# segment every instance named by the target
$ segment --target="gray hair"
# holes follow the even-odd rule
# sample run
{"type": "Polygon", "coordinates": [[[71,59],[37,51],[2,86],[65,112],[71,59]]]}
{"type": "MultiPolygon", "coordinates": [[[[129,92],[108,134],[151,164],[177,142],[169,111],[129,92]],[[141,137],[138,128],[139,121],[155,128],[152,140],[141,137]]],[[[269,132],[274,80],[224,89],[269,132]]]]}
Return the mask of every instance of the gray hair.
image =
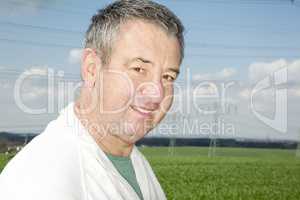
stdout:
{"type": "Polygon", "coordinates": [[[155,24],[161,27],[168,34],[174,36],[178,39],[181,54],[180,63],[182,62],[184,55],[184,38],[183,36],[184,26],[176,15],[166,7],[152,1],[144,0],[119,0],[98,11],[91,19],[91,23],[86,33],[85,44],[85,48],[91,48],[95,49],[100,56],[103,65],[109,64],[114,42],[114,40],[119,31],[120,25],[128,20],[141,19],[155,24]]]}

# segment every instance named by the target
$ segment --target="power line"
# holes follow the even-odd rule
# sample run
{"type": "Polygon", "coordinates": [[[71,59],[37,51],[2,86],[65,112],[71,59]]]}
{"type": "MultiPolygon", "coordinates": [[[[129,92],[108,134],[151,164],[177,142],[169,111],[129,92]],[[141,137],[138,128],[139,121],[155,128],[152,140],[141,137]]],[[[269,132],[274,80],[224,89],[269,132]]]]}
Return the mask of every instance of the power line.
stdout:
{"type": "MultiPolygon", "coordinates": [[[[212,23],[213,24],[208,24],[202,25],[201,23],[201,27],[218,27],[222,26],[222,28],[246,28],[253,29],[260,28],[265,30],[271,27],[267,27],[267,24],[261,24],[258,26],[257,26],[258,24],[252,25],[254,24],[249,25],[245,24],[236,24],[224,23],[220,24],[212,23]]],[[[286,29],[286,27],[282,27],[285,25],[281,24],[276,24],[281,28],[286,29]]],[[[200,22],[198,21],[197,21],[198,23],[200,22]]],[[[206,21],[205,23],[207,23],[206,21]]]]}
{"type": "Polygon", "coordinates": [[[59,32],[70,33],[80,34],[84,34],[86,32],[73,30],[62,29],[53,27],[39,26],[35,25],[25,24],[10,22],[0,21],[0,24],[3,25],[14,26],[26,28],[32,29],[36,29],[43,30],[59,32]]]}
{"type": "MultiPolygon", "coordinates": [[[[77,75],[79,76],[75,78],[69,77],[67,77],[59,78],[59,81],[60,83],[65,82],[72,83],[70,82],[75,83],[79,83],[83,80],[80,79],[80,75],[77,75]]],[[[15,81],[15,79],[9,79],[13,77],[14,76],[4,76],[0,75],[1,80],[0,78],[0,80],[15,81]],[[6,79],[1,79],[4,77],[6,79]]],[[[33,78],[28,80],[43,80],[48,81],[48,77],[37,77],[33,78]]],[[[19,77],[15,77],[16,79],[19,77]]]]}
{"type": "MultiPolygon", "coordinates": [[[[62,82],[75,83],[79,83],[83,80],[80,79],[80,75],[76,76],[78,77],[65,77],[59,78],[59,82],[61,83],[62,82]]],[[[17,76],[12,76],[8,75],[6,76],[0,75],[1,80],[13,81],[13,82],[19,77],[17,76]],[[2,78],[4,77],[5,79],[2,78]],[[11,79],[14,78],[16,79],[11,79]]],[[[28,80],[39,80],[39,81],[43,80],[48,81],[48,77],[34,76],[36,77],[29,79],[25,79],[28,80]]],[[[56,78],[55,76],[54,78],[56,78]]]]}
{"type": "Polygon", "coordinates": [[[215,5],[219,4],[224,5],[228,5],[255,6],[265,5],[272,6],[294,6],[294,7],[298,5],[298,0],[296,3],[295,1],[293,2],[290,0],[276,0],[278,1],[270,0],[194,0],[182,1],[178,0],[180,1],[173,1],[173,3],[185,3],[192,4],[190,3],[204,4],[208,4],[215,5]]]}
{"type": "Polygon", "coordinates": [[[53,47],[70,48],[81,48],[83,47],[76,46],[65,44],[58,44],[52,43],[38,42],[34,41],[20,40],[4,38],[0,38],[0,41],[11,43],[20,43],[30,45],[32,45],[46,47],[53,47]]]}
{"type": "MultiPolygon", "coordinates": [[[[192,0],[184,1],[178,0],[180,1],[172,1],[172,3],[180,3],[189,4],[193,3],[193,4],[197,3],[204,4],[210,4],[214,5],[218,4],[227,5],[232,5],[255,6],[260,5],[279,6],[294,6],[294,7],[298,6],[298,1],[284,0],[276,0],[278,1],[270,0],[225,0],[227,1],[219,0],[201,0],[203,1],[196,0],[192,0]]],[[[82,8],[80,11],[76,10],[64,9],[59,9],[54,7],[50,7],[42,4],[39,4],[35,7],[39,9],[65,14],[80,15],[91,15],[94,11],[88,10],[84,10],[83,12],[82,8]]],[[[11,0],[4,3],[9,4],[14,6],[31,7],[32,7],[32,4],[25,1],[20,2],[18,1],[11,0]]],[[[95,13],[98,8],[96,8],[95,9],[95,13]]]]}
{"type": "MultiPolygon", "coordinates": [[[[268,50],[268,49],[273,50],[290,50],[299,51],[300,47],[277,46],[257,46],[237,45],[221,44],[203,43],[189,42],[185,44],[192,47],[196,45],[196,48],[215,48],[228,49],[235,50],[248,49],[255,50],[259,49],[268,50]]],[[[11,43],[20,43],[30,45],[40,46],[47,47],[53,47],[72,48],[82,48],[82,47],[70,45],[68,44],[63,44],[49,43],[33,41],[24,40],[20,40],[4,38],[0,38],[0,41],[11,43]]]]}
{"type": "Polygon", "coordinates": [[[47,125],[33,124],[15,124],[13,125],[9,126],[11,125],[1,126],[0,127],[1,128],[21,128],[25,127],[36,128],[41,128],[46,126],[47,125]]]}
{"type": "MultiPolygon", "coordinates": [[[[237,57],[242,58],[242,57],[246,58],[248,57],[265,58],[269,58],[288,57],[293,57],[297,58],[300,57],[299,53],[298,55],[250,55],[232,54],[186,54],[186,57],[190,56],[197,57],[219,57],[228,58],[237,57]]],[[[52,47],[71,48],[83,48],[78,46],[73,46],[69,45],[61,44],[48,43],[31,41],[19,40],[3,38],[0,38],[0,41],[11,43],[22,43],[28,45],[33,45],[45,47],[52,47]]],[[[267,47],[270,48],[272,47],[267,47]]]]}
{"type": "MultiPolygon", "coordinates": [[[[24,68],[24,70],[14,69],[0,69],[0,73],[1,71],[0,76],[1,74],[2,73],[7,73],[18,74],[26,72],[26,70],[30,70],[33,68],[24,68]]],[[[70,73],[63,72],[63,75],[70,75],[77,76],[80,74],[70,73]]],[[[48,67],[44,68],[43,67],[43,71],[44,69],[46,70],[51,68],[46,68],[48,67]]]]}
{"type": "MultiPolygon", "coordinates": [[[[58,74],[53,74],[53,78],[58,79],[61,81],[67,81],[80,82],[81,80],[81,75],[79,74],[69,73],[63,72],[63,76],[57,75],[58,74]]],[[[25,71],[27,70],[10,70],[12,69],[6,70],[0,69],[0,77],[3,78],[3,77],[8,79],[9,78],[13,78],[13,77],[17,78],[20,75],[27,72],[25,71]]],[[[45,81],[48,77],[48,74],[42,74],[44,75],[38,74],[29,74],[31,75],[35,78],[33,78],[34,80],[39,79],[45,79],[45,81]]]]}
{"type": "Polygon", "coordinates": [[[228,59],[235,58],[287,58],[285,57],[292,58],[300,58],[300,54],[296,55],[250,55],[232,54],[186,54],[185,57],[190,57],[188,56],[197,57],[214,58],[222,57],[223,58],[230,58],[228,59]]]}
{"type": "MultiPolygon", "coordinates": [[[[244,29],[248,31],[250,30],[254,31],[263,30],[269,32],[273,34],[277,34],[281,35],[285,34],[292,34],[290,33],[299,34],[295,32],[285,31],[270,31],[264,26],[265,27],[260,27],[245,25],[222,24],[212,25],[204,24],[196,28],[199,30],[205,30],[205,31],[209,30],[225,32],[224,28],[228,28],[235,29],[233,28],[240,29],[244,29]],[[224,27],[220,30],[219,27],[224,27]]],[[[35,29],[48,31],[57,32],[76,34],[85,34],[85,32],[84,31],[74,30],[62,29],[60,28],[43,26],[27,24],[18,23],[5,21],[0,21],[0,24],[3,25],[9,26],[20,27],[30,29],[35,29]]]]}
{"type": "Polygon", "coordinates": [[[192,20],[185,26],[189,29],[187,29],[187,33],[191,31],[194,32],[198,30],[200,30],[203,32],[226,32],[234,31],[236,35],[237,34],[241,33],[239,32],[247,31],[248,34],[250,32],[249,31],[262,34],[271,34],[287,36],[294,34],[295,34],[299,35],[300,33],[296,30],[288,31],[286,30],[290,28],[288,27],[283,27],[283,25],[279,25],[277,26],[281,28],[281,30],[269,30],[272,28],[277,28],[275,27],[271,27],[267,25],[259,25],[261,26],[234,24],[223,24],[225,23],[219,24],[207,24],[207,22],[201,22],[192,20]],[[190,23],[193,22],[195,23],[190,23]]]}
{"type": "MultiPolygon", "coordinates": [[[[77,15],[91,15],[91,11],[89,11],[85,10],[85,12],[73,10],[65,9],[59,9],[52,7],[47,6],[40,4],[39,4],[35,7],[41,10],[45,10],[59,13],[77,15]]],[[[15,6],[28,7],[32,7],[32,4],[25,1],[20,2],[18,1],[11,0],[4,2],[6,3],[15,6]]]]}
{"type": "Polygon", "coordinates": [[[192,42],[188,42],[187,45],[191,46],[195,46],[198,48],[213,48],[230,49],[234,49],[238,50],[243,49],[251,49],[255,50],[260,49],[268,50],[266,49],[277,50],[283,50],[281,49],[290,50],[296,50],[296,51],[300,50],[300,47],[296,47],[280,46],[255,46],[239,45],[221,44],[203,43],[192,42]]]}

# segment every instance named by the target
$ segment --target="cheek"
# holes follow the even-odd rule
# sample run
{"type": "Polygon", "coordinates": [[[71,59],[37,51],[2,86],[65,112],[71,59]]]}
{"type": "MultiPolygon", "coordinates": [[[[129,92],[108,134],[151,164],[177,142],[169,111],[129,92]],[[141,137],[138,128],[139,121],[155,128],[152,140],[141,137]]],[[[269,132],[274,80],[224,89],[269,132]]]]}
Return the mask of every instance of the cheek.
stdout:
{"type": "Polygon", "coordinates": [[[116,73],[108,73],[104,75],[103,81],[100,81],[99,86],[99,94],[100,104],[101,102],[104,109],[104,111],[121,112],[125,110],[128,106],[130,103],[133,90],[131,81],[125,75],[116,73]]]}
{"type": "Polygon", "coordinates": [[[165,114],[168,112],[172,104],[173,100],[173,96],[166,96],[161,103],[161,104],[160,108],[161,106],[160,112],[164,113],[165,114]]]}
{"type": "Polygon", "coordinates": [[[162,110],[166,112],[169,110],[172,104],[174,97],[174,90],[172,85],[168,85],[170,86],[166,86],[164,90],[164,97],[161,103],[162,110]]]}
{"type": "Polygon", "coordinates": [[[160,122],[169,110],[172,104],[174,96],[173,92],[173,88],[172,87],[170,88],[165,89],[165,94],[163,99],[161,103],[160,104],[160,108],[156,114],[154,122],[156,123],[160,122]]]}

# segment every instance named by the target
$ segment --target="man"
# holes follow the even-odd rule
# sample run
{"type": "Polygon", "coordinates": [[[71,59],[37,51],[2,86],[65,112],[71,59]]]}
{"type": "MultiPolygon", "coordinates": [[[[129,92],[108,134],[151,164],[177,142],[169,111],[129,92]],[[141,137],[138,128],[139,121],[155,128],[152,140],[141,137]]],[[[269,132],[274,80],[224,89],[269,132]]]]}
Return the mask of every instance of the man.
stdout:
{"type": "Polygon", "coordinates": [[[183,55],[184,42],[183,35],[183,27],[179,19],[165,7],[154,2],[142,0],[124,0],[115,2],[98,12],[93,18],[86,35],[85,49],[83,51],[81,73],[83,81],[80,97],[61,112],[59,117],[48,125],[44,132],[38,136],[11,160],[3,171],[0,177],[0,198],[7,200],[101,200],[110,199],[117,200],[126,199],[130,200],[139,199],[150,200],[167,199],[148,162],[134,145],[136,141],[142,138],[154,127],[160,122],[172,104],[173,96],[173,84],[178,74],[183,55]]]}

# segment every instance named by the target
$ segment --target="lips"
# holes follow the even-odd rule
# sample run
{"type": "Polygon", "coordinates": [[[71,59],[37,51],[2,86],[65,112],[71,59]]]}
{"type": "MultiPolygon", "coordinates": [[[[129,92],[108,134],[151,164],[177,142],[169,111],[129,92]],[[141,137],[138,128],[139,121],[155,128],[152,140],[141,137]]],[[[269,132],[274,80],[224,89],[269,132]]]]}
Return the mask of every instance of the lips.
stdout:
{"type": "Polygon", "coordinates": [[[145,117],[148,117],[152,115],[150,114],[152,114],[154,110],[153,109],[149,109],[141,107],[135,106],[131,106],[132,109],[137,112],[141,115],[145,117]]]}

